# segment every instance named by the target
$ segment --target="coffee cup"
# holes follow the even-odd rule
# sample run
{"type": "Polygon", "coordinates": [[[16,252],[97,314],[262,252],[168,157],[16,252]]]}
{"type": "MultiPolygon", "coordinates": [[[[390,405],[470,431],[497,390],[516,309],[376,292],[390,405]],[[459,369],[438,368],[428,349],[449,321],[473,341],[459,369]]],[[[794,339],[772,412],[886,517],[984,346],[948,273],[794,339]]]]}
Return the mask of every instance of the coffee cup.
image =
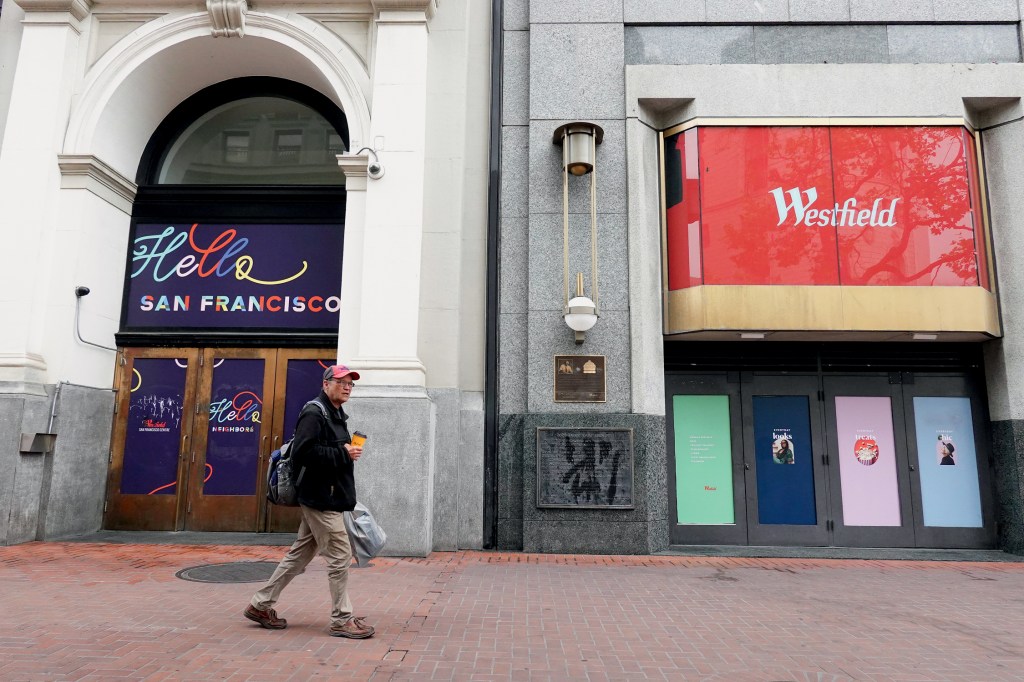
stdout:
{"type": "Polygon", "coordinates": [[[356,431],[351,434],[351,445],[359,447],[363,446],[368,436],[358,431],[356,431]]]}

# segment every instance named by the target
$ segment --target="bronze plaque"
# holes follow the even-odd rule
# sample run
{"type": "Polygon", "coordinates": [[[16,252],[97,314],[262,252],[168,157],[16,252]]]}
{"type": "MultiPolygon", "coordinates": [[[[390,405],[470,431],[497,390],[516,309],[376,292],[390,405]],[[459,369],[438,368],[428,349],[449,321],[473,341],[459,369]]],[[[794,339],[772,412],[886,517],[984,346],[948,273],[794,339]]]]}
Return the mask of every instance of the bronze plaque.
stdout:
{"type": "Polygon", "coordinates": [[[633,430],[628,428],[553,428],[543,427],[537,429],[537,506],[543,508],[634,509],[633,490],[633,430]]]}
{"type": "Polygon", "coordinates": [[[606,356],[590,356],[556,355],[554,359],[554,402],[606,402],[606,356]]]}

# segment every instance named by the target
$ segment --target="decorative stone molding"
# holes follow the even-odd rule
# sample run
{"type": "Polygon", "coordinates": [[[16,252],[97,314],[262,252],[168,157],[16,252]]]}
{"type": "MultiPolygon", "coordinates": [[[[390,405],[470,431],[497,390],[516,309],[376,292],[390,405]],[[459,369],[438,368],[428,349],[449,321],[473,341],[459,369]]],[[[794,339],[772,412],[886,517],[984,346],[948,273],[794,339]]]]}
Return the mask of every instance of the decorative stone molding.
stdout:
{"type": "Polygon", "coordinates": [[[32,12],[69,12],[76,19],[80,21],[84,19],[89,15],[93,3],[89,0],[16,0],[16,4],[20,7],[27,13],[32,12]]]}
{"type": "Polygon", "coordinates": [[[375,11],[380,12],[422,12],[428,20],[432,18],[436,11],[440,0],[371,0],[375,11]]]}
{"type": "Polygon", "coordinates": [[[43,357],[34,353],[0,353],[0,395],[13,394],[46,396],[44,384],[47,376],[47,365],[43,357]]]}
{"type": "Polygon", "coordinates": [[[206,0],[207,10],[211,21],[213,37],[243,37],[245,33],[245,20],[248,9],[248,0],[206,0]]]}
{"type": "Polygon", "coordinates": [[[346,191],[365,191],[367,183],[367,169],[369,160],[367,156],[348,154],[341,154],[336,157],[341,170],[344,174],[346,178],[346,191]]]}
{"type": "Polygon", "coordinates": [[[92,155],[63,154],[58,156],[58,162],[61,172],[61,189],[85,189],[127,214],[131,214],[133,202],[137,192],[137,185],[108,165],[92,155]]]}

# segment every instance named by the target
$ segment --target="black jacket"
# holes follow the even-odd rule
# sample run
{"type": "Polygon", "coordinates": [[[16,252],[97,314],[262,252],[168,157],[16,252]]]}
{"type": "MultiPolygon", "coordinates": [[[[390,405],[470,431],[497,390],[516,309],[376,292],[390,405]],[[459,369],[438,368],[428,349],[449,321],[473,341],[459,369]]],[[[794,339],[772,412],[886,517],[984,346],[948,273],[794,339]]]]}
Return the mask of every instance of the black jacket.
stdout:
{"type": "Polygon", "coordinates": [[[300,504],[322,511],[351,511],[356,503],[356,496],[352,461],[342,445],[352,442],[347,427],[347,415],[339,408],[335,409],[323,391],[316,398],[326,409],[328,418],[314,405],[305,406],[300,413],[291,447],[297,478],[298,499],[300,504]]]}

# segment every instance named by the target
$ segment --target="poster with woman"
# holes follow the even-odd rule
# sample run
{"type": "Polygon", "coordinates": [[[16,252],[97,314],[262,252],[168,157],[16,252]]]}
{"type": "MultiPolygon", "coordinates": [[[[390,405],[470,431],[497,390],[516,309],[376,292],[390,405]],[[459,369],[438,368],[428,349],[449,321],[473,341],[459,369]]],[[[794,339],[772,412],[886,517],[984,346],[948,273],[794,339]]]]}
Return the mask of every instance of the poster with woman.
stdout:
{"type": "Polygon", "coordinates": [[[788,432],[783,434],[776,433],[773,442],[772,450],[773,462],[777,464],[794,464],[795,462],[792,438],[788,432]]]}
{"type": "Polygon", "coordinates": [[[956,449],[951,434],[945,434],[939,433],[937,437],[936,449],[938,465],[956,465],[955,455],[956,449]]]}

